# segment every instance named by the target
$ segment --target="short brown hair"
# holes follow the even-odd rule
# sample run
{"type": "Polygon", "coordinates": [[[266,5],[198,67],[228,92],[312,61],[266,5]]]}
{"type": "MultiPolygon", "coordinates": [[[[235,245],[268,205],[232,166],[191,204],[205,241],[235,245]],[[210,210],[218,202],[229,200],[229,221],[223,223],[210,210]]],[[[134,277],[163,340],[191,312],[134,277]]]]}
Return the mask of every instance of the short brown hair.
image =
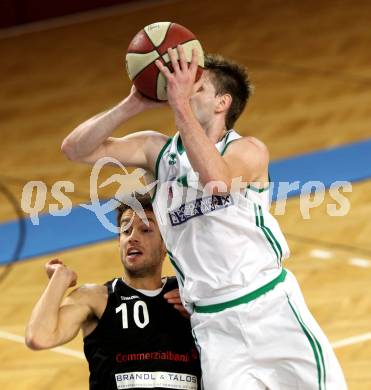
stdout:
{"type": "MultiPolygon", "coordinates": [[[[140,203],[145,211],[153,211],[152,203],[150,195],[148,193],[143,195],[142,195],[138,193],[134,193],[135,197],[140,203]]],[[[122,203],[117,207],[117,226],[120,227],[121,225],[121,219],[124,212],[132,208],[126,204],[122,203]]]]}
{"type": "Polygon", "coordinates": [[[246,70],[244,67],[233,61],[226,59],[220,55],[214,54],[206,54],[204,68],[213,74],[212,81],[218,95],[229,94],[232,96],[232,102],[230,107],[226,116],[226,123],[227,130],[232,128],[243,111],[252,92],[252,87],[246,70]]]}

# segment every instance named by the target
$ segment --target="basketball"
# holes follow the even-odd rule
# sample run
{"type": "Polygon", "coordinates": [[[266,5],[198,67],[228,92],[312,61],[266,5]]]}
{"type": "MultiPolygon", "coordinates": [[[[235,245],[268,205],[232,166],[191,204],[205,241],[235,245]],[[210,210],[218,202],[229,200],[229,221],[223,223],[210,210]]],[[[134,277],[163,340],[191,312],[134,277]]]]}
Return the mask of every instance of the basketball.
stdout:
{"type": "Polygon", "coordinates": [[[200,43],[192,32],[183,26],[175,23],[167,22],[159,22],[148,25],[138,32],[131,41],[127,50],[126,59],[126,68],[130,79],[139,91],[145,96],[154,100],[163,101],[167,101],[166,84],[166,79],[156,66],[155,61],[159,59],[172,70],[170,60],[167,51],[168,48],[176,48],[178,44],[183,46],[187,62],[190,63],[192,58],[192,49],[196,49],[198,54],[198,68],[196,78],[197,79],[201,76],[204,64],[204,57],[202,48],[200,43]]]}

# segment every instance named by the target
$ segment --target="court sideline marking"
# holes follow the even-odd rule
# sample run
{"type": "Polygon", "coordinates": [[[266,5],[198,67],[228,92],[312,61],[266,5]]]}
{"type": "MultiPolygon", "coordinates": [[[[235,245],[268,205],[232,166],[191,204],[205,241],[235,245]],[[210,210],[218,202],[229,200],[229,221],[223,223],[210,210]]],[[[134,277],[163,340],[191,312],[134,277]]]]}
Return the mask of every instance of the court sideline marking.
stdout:
{"type": "MultiPolygon", "coordinates": [[[[333,251],[318,249],[320,248],[314,248],[316,249],[312,249],[309,253],[310,256],[317,259],[326,261],[329,260],[334,259],[335,255],[333,251]]],[[[371,260],[364,258],[354,257],[352,257],[347,260],[348,264],[356,267],[363,268],[371,268],[371,260]]]]}
{"type": "MultiPolygon", "coordinates": [[[[74,350],[69,348],[63,347],[58,347],[48,350],[50,351],[77,358],[81,360],[85,360],[85,356],[82,352],[74,350]]],[[[0,330],[0,339],[3,339],[16,342],[25,345],[25,341],[24,337],[8,332],[0,330]]]]}
{"type": "MultiPolygon", "coordinates": [[[[363,334],[336,341],[331,344],[333,349],[337,349],[348,346],[371,340],[371,332],[363,334]]],[[[57,347],[49,350],[47,350],[58,353],[77,358],[81,360],[85,360],[85,355],[81,352],[69,348],[63,347],[57,347]]],[[[0,339],[2,339],[16,342],[24,345],[25,343],[24,337],[8,332],[0,330],[0,339]]]]}
{"type": "Polygon", "coordinates": [[[366,341],[371,340],[371,332],[367,332],[369,333],[362,334],[344,339],[331,343],[331,344],[334,349],[338,349],[343,347],[352,345],[366,341]]]}

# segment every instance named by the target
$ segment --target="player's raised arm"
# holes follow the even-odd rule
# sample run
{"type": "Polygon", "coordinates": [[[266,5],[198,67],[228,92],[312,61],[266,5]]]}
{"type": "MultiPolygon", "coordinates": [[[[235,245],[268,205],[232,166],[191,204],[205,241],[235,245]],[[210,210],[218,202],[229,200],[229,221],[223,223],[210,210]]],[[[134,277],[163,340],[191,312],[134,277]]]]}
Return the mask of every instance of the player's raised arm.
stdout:
{"type": "Polygon", "coordinates": [[[227,149],[223,157],[214,146],[227,129],[226,116],[232,104],[232,96],[228,93],[218,93],[211,81],[213,76],[208,74],[201,79],[195,82],[198,61],[197,52],[193,51],[192,63],[188,66],[182,46],[178,47],[179,64],[175,55],[175,50],[169,49],[168,52],[174,71],[172,72],[157,60],[156,64],[167,80],[168,86],[167,90],[170,105],[174,113],[176,126],[179,131],[190,162],[194,170],[198,172],[201,183],[205,185],[211,182],[221,183],[224,187],[213,187],[213,193],[229,192],[233,184],[233,180],[239,178],[244,182],[265,182],[269,179],[267,170],[269,159],[269,155],[267,149],[263,143],[252,137],[244,137],[233,142],[227,149]]]}
{"type": "Polygon", "coordinates": [[[63,297],[67,289],[75,285],[77,278],[75,272],[66,267],[60,260],[51,260],[46,265],[46,271],[50,279],[48,284],[42,295],[36,304],[32,312],[31,317],[27,325],[25,338],[27,347],[35,350],[48,349],[65,343],[73,339],[78,333],[82,325],[88,318],[94,314],[87,302],[86,293],[81,293],[80,289],[73,291],[62,303],[63,297]]]}
{"type": "Polygon", "coordinates": [[[144,131],[131,134],[121,138],[114,138],[110,136],[116,129],[132,117],[148,109],[160,106],[163,104],[148,99],[142,96],[133,85],[130,95],[121,102],[112,108],[93,117],[84,122],[75,128],[64,140],[61,147],[62,151],[69,159],[80,162],[93,164],[99,159],[103,157],[113,157],[125,164],[123,165],[141,167],[147,169],[152,170],[157,155],[166,141],[168,137],[157,132],[151,131],[144,131]]]}

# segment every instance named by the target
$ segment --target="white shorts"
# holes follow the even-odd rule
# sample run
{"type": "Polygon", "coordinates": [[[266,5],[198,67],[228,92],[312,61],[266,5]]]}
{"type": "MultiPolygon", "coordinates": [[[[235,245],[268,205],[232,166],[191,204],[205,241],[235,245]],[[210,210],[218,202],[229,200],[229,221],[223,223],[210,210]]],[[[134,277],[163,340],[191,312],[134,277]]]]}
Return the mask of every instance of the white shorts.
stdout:
{"type": "Polygon", "coordinates": [[[248,303],[232,307],[216,313],[193,313],[191,319],[194,337],[199,348],[203,378],[203,385],[205,390],[256,390],[260,389],[283,390],[295,389],[300,390],[339,390],[348,389],[340,366],[328,340],[307,308],[299,286],[294,276],[288,270],[285,280],[263,295],[248,303]]]}

